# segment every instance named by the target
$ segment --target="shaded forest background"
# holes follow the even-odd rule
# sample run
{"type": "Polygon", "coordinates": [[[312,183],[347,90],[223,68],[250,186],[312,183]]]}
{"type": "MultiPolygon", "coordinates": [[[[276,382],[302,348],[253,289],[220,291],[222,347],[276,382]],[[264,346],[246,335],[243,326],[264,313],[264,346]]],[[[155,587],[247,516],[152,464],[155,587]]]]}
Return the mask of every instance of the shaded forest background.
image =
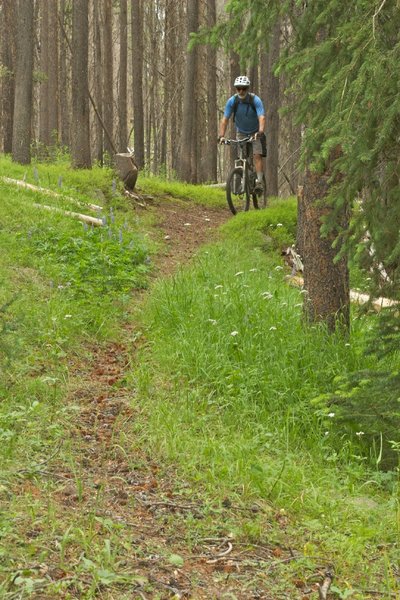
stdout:
{"type": "Polygon", "coordinates": [[[76,126],[76,119],[87,119],[80,111],[87,110],[89,117],[89,130],[78,151],[83,153],[76,167],[107,162],[116,151],[125,152],[128,146],[134,148],[137,164],[151,173],[180,178],[195,183],[221,181],[227,173],[228,152],[219,151],[216,142],[218,121],[222,115],[226,100],[233,93],[232,81],[240,73],[248,74],[252,82],[252,89],[261,96],[267,109],[267,128],[269,143],[267,165],[270,195],[294,193],[298,183],[297,163],[301,138],[300,127],[293,123],[292,112],[278,111],[288,105],[290,98],[286,91],[285,77],[274,77],[273,66],[279,57],[280,49],[291,42],[291,28],[288,21],[279,22],[270,36],[260,40],[253,58],[241,61],[235,52],[201,44],[188,53],[190,34],[200,28],[213,27],[226,8],[225,0],[156,0],[149,2],[140,0],[29,0],[19,4],[10,0],[0,0],[1,20],[1,124],[0,151],[11,153],[13,149],[14,102],[18,87],[18,72],[24,69],[33,70],[32,94],[21,98],[26,127],[31,130],[22,137],[26,145],[22,162],[28,162],[32,155],[42,159],[63,152],[74,154],[74,145],[83,134],[82,122],[76,126]],[[17,65],[18,56],[27,55],[32,47],[32,63],[17,65]]]}

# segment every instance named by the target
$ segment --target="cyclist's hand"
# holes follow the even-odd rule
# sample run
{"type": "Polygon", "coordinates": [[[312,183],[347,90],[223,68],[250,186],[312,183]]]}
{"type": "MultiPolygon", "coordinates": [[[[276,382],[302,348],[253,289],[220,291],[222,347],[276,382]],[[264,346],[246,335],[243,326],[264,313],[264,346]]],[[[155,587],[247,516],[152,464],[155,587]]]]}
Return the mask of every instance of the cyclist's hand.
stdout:
{"type": "Polygon", "coordinates": [[[218,143],[222,145],[226,143],[226,138],[223,136],[219,136],[218,139],[218,143]]]}
{"type": "Polygon", "coordinates": [[[265,137],[265,135],[264,131],[260,130],[256,133],[255,137],[259,139],[263,139],[261,138],[265,137]]]}

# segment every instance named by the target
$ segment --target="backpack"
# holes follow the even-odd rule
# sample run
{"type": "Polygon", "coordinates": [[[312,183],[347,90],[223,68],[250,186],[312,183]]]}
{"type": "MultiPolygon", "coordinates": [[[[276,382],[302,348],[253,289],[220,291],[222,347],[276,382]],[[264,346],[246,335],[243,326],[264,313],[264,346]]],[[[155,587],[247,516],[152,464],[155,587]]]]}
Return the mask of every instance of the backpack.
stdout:
{"type": "MultiPolygon", "coordinates": [[[[254,100],[255,94],[253,93],[248,93],[247,96],[245,103],[246,104],[248,105],[247,110],[247,112],[250,105],[256,113],[256,109],[254,104],[254,100]]],[[[235,94],[235,98],[233,108],[233,122],[235,122],[235,118],[237,110],[239,103],[239,98],[238,94],[235,94]]]]}

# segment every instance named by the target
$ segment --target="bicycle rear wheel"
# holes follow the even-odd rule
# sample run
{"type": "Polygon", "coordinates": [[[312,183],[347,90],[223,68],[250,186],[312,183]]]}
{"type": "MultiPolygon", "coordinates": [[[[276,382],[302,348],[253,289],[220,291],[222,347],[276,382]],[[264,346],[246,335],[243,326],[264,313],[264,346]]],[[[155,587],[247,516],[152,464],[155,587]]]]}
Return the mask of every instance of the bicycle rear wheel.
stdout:
{"type": "Polygon", "coordinates": [[[234,215],[239,212],[248,211],[250,204],[250,195],[248,185],[244,190],[243,170],[239,168],[234,168],[229,175],[226,184],[226,195],[229,208],[234,215]]]}
{"type": "Polygon", "coordinates": [[[266,207],[267,205],[267,199],[266,180],[265,175],[263,175],[263,193],[259,195],[252,193],[252,197],[253,203],[255,209],[262,209],[266,207]]]}

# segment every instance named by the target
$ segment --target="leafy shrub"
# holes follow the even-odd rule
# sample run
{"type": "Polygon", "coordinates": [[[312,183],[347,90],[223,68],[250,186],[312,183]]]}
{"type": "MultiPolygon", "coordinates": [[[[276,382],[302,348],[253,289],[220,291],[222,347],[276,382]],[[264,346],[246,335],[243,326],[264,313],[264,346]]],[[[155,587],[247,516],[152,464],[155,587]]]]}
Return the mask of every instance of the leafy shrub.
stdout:
{"type": "Polygon", "coordinates": [[[69,286],[72,292],[79,295],[84,295],[95,292],[103,293],[127,292],[133,288],[145,287],[145,275],[148,271],[150,262],[145,245],[139,237],[125,230],[110,225],[106,228],[93,228],[83,227],[81,235],[71,236],[71,233],[50,225],[45,227],[37,228],[31,232],[31,241],[36,255],[50,258],[57,266],[57,274],[63,283],[69,286]]]}

